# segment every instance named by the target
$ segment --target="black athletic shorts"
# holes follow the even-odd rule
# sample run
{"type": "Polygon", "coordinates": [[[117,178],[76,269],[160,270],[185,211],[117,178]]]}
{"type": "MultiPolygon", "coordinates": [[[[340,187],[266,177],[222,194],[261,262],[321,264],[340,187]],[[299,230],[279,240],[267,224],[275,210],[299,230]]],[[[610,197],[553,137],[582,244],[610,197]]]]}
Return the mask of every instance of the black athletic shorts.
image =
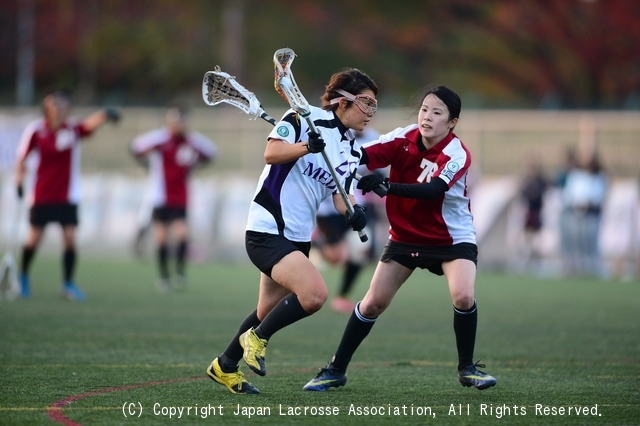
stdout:
{"type": "Polygon", "coordinates": [[[311,245],[310,242],[299,242],[291,241],[280,235],[271,234],[252,231],[246,231],[245,238],[245,245],[248,256],[254,265],[262,272],[271,277],[272,268],[285,256],[295,251],[300,251],[308,258],[311,245]]]}
{"type": "Polygon", "coordinates": [[[78,206],[75,204],[56,204],[54,205],[35,205],[31,207],[29,220],[30,224],[34,226],[43,227],[51,222],[56,222],[63,226],[71,225],[76,226],[78,225],[78,206]]]}
{"type": "Polygon", "coordinates": [[[323,216],[317,216],[316,221],[317,227],[322,234],[324,243],[331,245],[335,244],[342,240],[346,234],[350,229],[346,223],[344,215],[336,214],[335,215],[323,216]]]}
{"type": "Polygon", "coordinates": [[[153,209],[152,216],[152,220],[155,222],[160,222],[166,224],[176,220],[182,219],[186,219],[187,215],[186,208],[174,207],[157,207],[153,209]]]}
{"type": "Polygon", "coordinates": [[[477,245],[472,243],[461,243],[449,246],[421,246],[399,243],[389,240],[382,253],[380,261],[385,262],[392,260],[412,270],[416,268],[426,269],[437,275],[443,275],[442,263],[458,259],[467,259],[473,261],[477,266],[477,245]]]}

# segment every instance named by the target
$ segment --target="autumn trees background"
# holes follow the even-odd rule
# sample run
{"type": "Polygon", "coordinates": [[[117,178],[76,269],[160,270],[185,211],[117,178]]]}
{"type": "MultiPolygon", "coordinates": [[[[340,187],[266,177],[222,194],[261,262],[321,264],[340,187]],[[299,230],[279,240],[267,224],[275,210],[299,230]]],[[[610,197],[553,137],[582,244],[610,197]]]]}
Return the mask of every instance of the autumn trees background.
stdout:
{"type": "Polygon", "coordinates": [[[381,87],[380,98],[388,106],[402,105],[426,84],[441,83],[456,88],[470,108],[640,109],[640,2],[633,0],[392,0],[155,0],[5,0],[0,3],[0,105],[34,105],[42,91],[53,85],[65,85],[75,90],[77,102],[84,104],[157,105],[179,98],[198,103],[202,74],[216,65],[235,75],[267,104],[278,101],[273,90],[271,54],[279,47],[291,47],[300,55],[294,65],[297,81],[313,99],[332,72],[347,66],[359,67],[372,76],[381,87]]]}

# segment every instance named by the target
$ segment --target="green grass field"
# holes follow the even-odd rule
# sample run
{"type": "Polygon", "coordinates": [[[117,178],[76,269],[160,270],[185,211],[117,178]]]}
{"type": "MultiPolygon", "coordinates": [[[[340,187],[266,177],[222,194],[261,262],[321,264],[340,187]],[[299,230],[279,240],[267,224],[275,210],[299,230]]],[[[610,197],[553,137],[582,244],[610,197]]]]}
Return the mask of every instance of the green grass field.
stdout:
{"type": "MultiPolygon", "coordinates": [[[[85,303],[67,303],[58,296],[60,261],[41,256],[33,264],[31,300],[0,301],[0,425],[47,424],[111,425],[116,424],[361,424],[535,424],[640,425],[640,282],[604,282],[592,280],[540,280],[532,278],[483,274],[478,277],[479,329],[475,355],[498,380],[497,386],[483,392],[458,385],[450,300],[443,279],[417,270],[354,357],[347,386],[324,393],[305,392],[300,389],[333,354],[348,316],[332,312],[328,306],[313,316],[281,331],[272,338],[267,354],[268,376],[259,378],[242,365],[248,379],[261,390],[261,395],[233,395],[206,377],[204,368],[223,350],[242,318],[256,305],[257,271],[250,265],[207,264],[191,267],[189,289],[182,293],[158,294],[154,288],[155,266],[149,261],[120,261],[81,257],[76,278],[89,297],[85,303]],[[169,419],[169,407],[183,408],[182,417],[169,419]],[[338,415],[312,415],[328,407],[339,411],[338,415]],[[366,410],[384,412],[367,415],[357,413],[366,410]]],[[[372,270],[366,270],[354,293],[364,295],[372,270]]],[[[336,288],[337,271],[325,271],[332,292],[336,288]]]]}

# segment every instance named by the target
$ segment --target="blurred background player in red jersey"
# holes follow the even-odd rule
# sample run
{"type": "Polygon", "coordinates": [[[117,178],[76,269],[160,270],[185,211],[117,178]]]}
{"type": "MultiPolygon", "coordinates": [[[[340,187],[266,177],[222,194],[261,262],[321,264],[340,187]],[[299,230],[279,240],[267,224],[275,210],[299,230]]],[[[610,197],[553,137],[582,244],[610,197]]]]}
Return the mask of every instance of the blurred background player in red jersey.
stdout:
{"type": "Polygon", "coordinates": [[[31,292],[29,272],[36,250],[41,241],[47,223],[56,222],[62,226],[63,250],[63,277],[62,296],[70,300],[82,301],[85,297],[73,280],[77,260],[76,243],[76,231],[78,224],[78,206],[80,199],[80,142],[107,121],[117,122],[121,115],[115,110],[110,108],[93,113],[81,121],[71,118],[70,113],[72,104],[71,93],[64,89],[55,89],[46,93],[42,102],[43,117],[28,124],[21,137],[17,154],[16,181],[18,197],[22,198],[25,191],[24,186],[27,170],[27,160],[32,153],[37,156],[37,166],[34,178],[34,188],[29,200],[30,210],[28,234],[22,252],[20,271],[21,297],[28,298],[31,292]]]}
{"type": "Polygon", "coordinates": [[[165,111],[165,126],[140,135],[132,141],[131,148],[134,155],[147,163],[149,172],[150,198],[153,207],[152,214],[152,226],[156,248],[160,276],[156,286],[159,291],[165,292],[173,288],[182,289],[186,286],[185,269],[188,252],[189,233],[187,219],[187,212],[189,193],[188,185],[190,173],[196,166],[213,161],[217,154],[217,148],[213,141],[202,134],[188,129],[186,109],[178,106],[172,106],[165,111]],[[175,274],[171,276],[169,270],[169,259],[172,253],[175,258],[175,274]]]}

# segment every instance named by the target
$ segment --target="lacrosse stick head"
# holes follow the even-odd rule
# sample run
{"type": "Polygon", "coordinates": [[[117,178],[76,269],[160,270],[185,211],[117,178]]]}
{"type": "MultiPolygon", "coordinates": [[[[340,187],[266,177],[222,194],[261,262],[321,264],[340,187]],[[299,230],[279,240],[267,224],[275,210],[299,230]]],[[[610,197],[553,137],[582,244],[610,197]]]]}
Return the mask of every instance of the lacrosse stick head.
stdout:
{"type": "Polygon", "coordinates": [[[281,48],[276,51],[273,58],[274,66],[274,86],[276,90],[280,95],[290,106],[294,110],[302,116],[305,117],[310,115],[310,109],[309,104],[299,89],[296,83],[291,69],[291,65],[296,56],[294,51],[289,48],[281,48]]]}
{"type": "Polygon", "coordinates": [[[204,102],[210,106],[226,103],[242,110],[248,114],[257,117],[264,113],[259,101],[255,95],[249,91],[236,81],[234,77],[222,71],[217,65],[214,70],[206,72],[203,79],[202,92],[204,102]]]}

